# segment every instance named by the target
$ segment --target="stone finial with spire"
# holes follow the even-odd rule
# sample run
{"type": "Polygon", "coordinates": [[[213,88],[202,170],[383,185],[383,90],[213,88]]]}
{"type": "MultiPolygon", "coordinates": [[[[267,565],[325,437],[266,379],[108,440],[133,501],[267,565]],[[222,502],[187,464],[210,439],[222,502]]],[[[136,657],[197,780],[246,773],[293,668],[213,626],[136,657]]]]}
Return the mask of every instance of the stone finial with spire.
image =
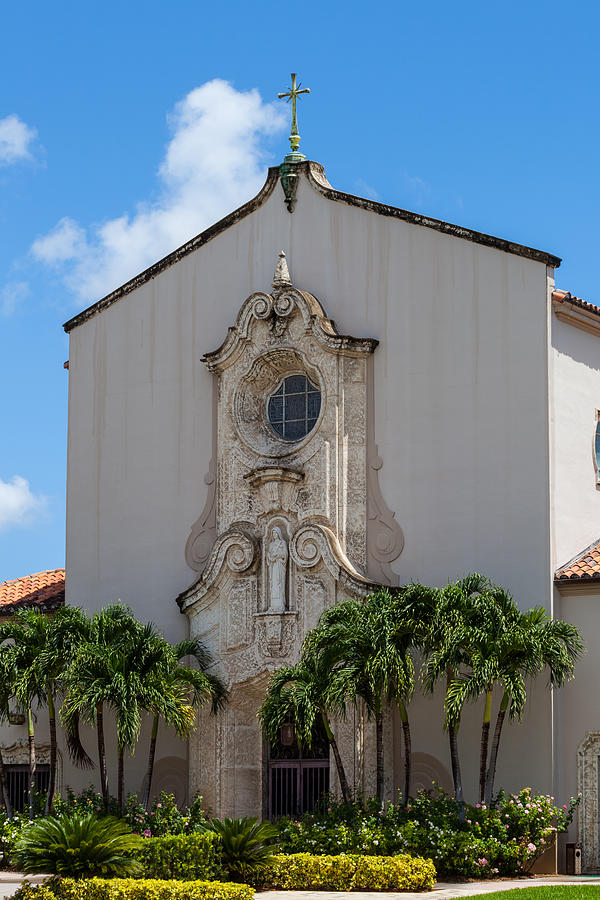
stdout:
{"type": "Polygon", "coordinates": [[[273,277],[272,288],[273,294],[277,294],[292,287],[292,284],[290,276],[285,252],[282,249],[279,253],[278,258],[273,277]]]}

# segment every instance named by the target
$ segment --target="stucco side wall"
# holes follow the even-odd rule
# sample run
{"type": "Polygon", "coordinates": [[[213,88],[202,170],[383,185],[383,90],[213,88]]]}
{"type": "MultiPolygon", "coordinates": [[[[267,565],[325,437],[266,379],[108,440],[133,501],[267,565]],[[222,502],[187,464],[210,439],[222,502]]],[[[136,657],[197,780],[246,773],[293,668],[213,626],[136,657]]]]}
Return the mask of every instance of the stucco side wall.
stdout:
{"type": "Polygon", "coordinates": [[[600,488],[597,484],[594,462],[594,438],[598,411],[600,407],[600,338],[559,320],[552,314],[552,409],[551,444],[552,448],[553,566],[559,568],[600,537],[600,488]]]}
{"type": "MultiPolygon", "coordinates": [[[[269,289],[278,250],[286,250],[294,285],[316,294],[342,333],[375,336],[375,436],[384,465],[379,477],[384,497],[405,532],[405,550],[394,565],[403,582],[412,578],[439,584],[476,569],[506,585],[523,605],[550,604],[546,269],[543,264],[321,197],[302,179],[293,215],[285,209],[280,185],[259,209],[71,333],[68,489],[67,601],[94,608],[120,598],[144,618],[154,620],[173,640],[185,634],[185,624],[172,599],[194,579],[183,558],[186,539],[206,500],[205,474],[211,457],[211,380],[199,357],[221,343],[243,300],[253,291],[269,289]]],[[[524,779],[551,788],[551,717],[547,696],[532,711],[528,742],[521,729],[513,747],[524,779]]],[[[445,753],[445,743],[436,723],[425,723],[420,751],[445,753]]]]}
{"type": "Polygon", "coordinates": [[[576,796],[581,787],[584,793],[580,810],[579,827],[575,821],[569,831],[569,840],[584,839],[583,818],[587,818],[586,809],[595,815],[596,821],[593,827],[596,838],[598,834],[597,803],[600,785],[597,781],[580,785],[578,781],[578,750],[584,742],[588,733],[600,733],[600,695],[598,691],[598,660],[600,656],[600,632],[598,628],[598,616],[600,608],[600,587],[595,585],[567,586],[556,595],[556,615],[579,627],[586,647],[586,653],[577,664],[575,678],[557,692],[556,711],[558,742],[557,750],[559,762],[557,787],[557,799],[564,804],[570,796],[576,796]]]}

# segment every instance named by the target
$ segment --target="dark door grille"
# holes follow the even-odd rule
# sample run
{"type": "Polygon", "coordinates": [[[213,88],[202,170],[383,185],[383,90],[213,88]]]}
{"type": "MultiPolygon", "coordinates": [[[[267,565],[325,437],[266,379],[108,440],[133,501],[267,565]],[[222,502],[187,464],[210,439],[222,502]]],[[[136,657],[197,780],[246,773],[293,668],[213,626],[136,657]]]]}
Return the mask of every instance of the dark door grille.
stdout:
{"type": "Polygon", "coordinates": [[[285,816],[295,817],[314,810],[322,796],[329,791],[329,762],[325,760],[279,760],[269,762],[269,818],[273,820],[285,816]]]}
{"type": "MultiPolygon", "coordinates": [[[[26,810],[28,806],[28,787],[29,773],[28,766],[24,765],[5,765],[9,797],[12,807],[14,811],[22,812],[26,810]]],[[[49,765],[39,765],[36,767],[35,780],[36,791],[40,793],[47,792],[49,784],[49,765]]]]}

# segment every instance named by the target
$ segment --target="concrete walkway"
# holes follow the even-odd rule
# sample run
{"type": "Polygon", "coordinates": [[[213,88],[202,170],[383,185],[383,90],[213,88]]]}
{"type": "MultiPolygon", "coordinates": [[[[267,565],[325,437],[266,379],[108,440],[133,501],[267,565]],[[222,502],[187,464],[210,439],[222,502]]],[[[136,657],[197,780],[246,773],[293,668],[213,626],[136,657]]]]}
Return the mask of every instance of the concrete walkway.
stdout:
{"type": "Polygon", "coordinates": [[[585,884],[600,885],[600,877],[570,876],[547,876],[538,878],[528,878],[457,883],[437,883],[432,892],[336,892],[314,891],[267,891],[256,894],[257,900],[450,900],[454,898],[467,897],[479,894],[530,887],[571,884],[580,885],[585,884]]]}
{"type": "MultiPolygon", "coordinates": [[[[255,900],[449,900],[481,894],[530,887],[558,885],[600,885],[600,876],[546,876],[546,877],[454,883],[437,883],[432,892],[345,892],[311,891],[271,891],[257,892],[255,900]]],[[[10,897],[18,888],[24,879],[32,883],[42,883],[47,876],[26,876],[14,872],[0,871],[0,900],[10,897]]]]}

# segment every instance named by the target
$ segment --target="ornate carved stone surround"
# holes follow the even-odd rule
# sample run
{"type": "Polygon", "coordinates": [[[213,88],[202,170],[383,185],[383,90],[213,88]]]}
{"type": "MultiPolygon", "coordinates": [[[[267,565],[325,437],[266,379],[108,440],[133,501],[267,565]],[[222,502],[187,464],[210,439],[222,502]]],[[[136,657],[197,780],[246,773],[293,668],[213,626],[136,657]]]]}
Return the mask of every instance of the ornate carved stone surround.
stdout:
{"type": "Polygon", "coordinates": [[[378,341],[340,336],[314,296],[292,288],[283,251],[278,261],[271,294],[255,293],[245,301],[221,348],[203,357],[207,367],[219,377],[213,408],[213,457],[205,482],[209,488],[204,511],[193,527],[186,548],[186,559],[191,568],[200,573],[206,569],[218,536],[238,521],[254,524],[258,515],[278,509],[294,513],[299,520],[320,520],[332,529],[353,567],[376,583],[391,584],[397,581],[390,564],[402,553],[403,535],[379,490],[378,472],[382,465],[374,440],[374,394],[372,356],[378,341]],[[269,426],[266,416],[266,399],[282,377],[295,373],[305,373],[322,393],[321,411],[315,428],[299,441],[282,441],[269,426]]]}
{"type": "MultiPolygon", "coordinates": [[[[191,790],[199,789],[218,814],[255,814],[261,803],[261,738],[255,714],[259,704],[248,685],[264,684],[265,670],[297,662],[302,641],[326,607],[347,598],[365,596],[378,583],[394,583],[390,563],[402,552],[403,534],[379,492],[378,472],[382,464],[373,437],[373,355],[378,341],[340,335],[313,295],[292,287],[283,251],[276,268],[271,294],[257,292],[246,299],[222,346],[202,359],[215,377],[213,424],[213,457],[207,477],[208,493],[205,509],[191,530],[186,548],[186,562],[199,574],[194,584],[177,598],[181,609],[190,619],[190,635],[202,638],[228,685],[236,687],[237,704],[219,718],[211,747],[204,736],[190,746],[191,790]],[[297,441],[281,437],[268,419],[269,401],[291,375],[320,392],[320,408],[297,441]]],[[[349,753],[355,740],[349,736],[349,753]]]]}

